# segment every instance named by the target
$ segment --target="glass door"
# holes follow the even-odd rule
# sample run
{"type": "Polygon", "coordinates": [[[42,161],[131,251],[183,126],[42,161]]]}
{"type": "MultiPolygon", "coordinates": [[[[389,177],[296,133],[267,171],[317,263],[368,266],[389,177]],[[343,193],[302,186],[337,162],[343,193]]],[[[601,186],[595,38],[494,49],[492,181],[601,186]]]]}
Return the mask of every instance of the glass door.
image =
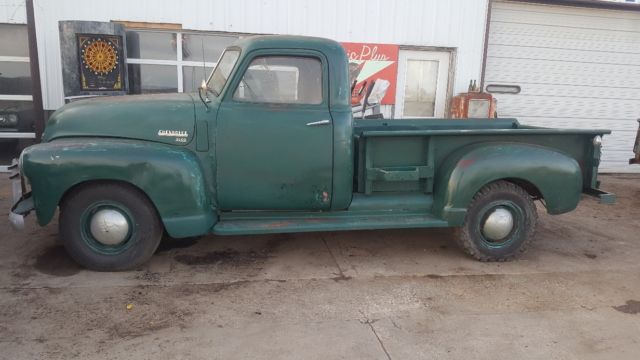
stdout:
{"type": "Polygon", "coordinates": [[[398,82],[394,118],[421,118],[444,117],[446,105],[449,73],[450,52],[440,52],[405,50],[401,50],[399,54],[398,82]]]}
{"type": "Polygon", "coordinates": [[[0,24],[0,172],[6,172],[13,159],[17,158],[21,149],[32,143],[35,136],[33,127],[34,119],[32,96],[32,87],[30,71],[27,29],[26,25],[16,24],[0,24]]]}

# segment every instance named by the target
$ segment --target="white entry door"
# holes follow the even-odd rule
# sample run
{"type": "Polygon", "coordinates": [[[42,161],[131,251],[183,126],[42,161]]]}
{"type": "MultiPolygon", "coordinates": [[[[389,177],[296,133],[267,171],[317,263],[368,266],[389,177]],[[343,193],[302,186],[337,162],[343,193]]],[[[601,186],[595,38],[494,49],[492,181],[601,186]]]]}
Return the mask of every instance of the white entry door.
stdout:
{"type": "Polygon", "coordinates": [[[398,77],[394,118],[417,118],[444,117],[446,105],[449,73],[450,52],[440,52],[405,50],[400,50],[399,54],[398,77]]]}

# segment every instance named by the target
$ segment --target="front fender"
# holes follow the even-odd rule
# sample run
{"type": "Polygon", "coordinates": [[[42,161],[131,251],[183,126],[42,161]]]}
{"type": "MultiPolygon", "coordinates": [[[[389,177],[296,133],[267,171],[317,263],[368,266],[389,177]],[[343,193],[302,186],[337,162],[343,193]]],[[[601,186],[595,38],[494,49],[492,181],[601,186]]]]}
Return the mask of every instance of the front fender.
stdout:
{"type": "Polygon", "coordinates": [[[582,190],[582,175],[578,162],[571,157],[548,148],[538,146],[513,143],[481,143],[465,147],[455,152],[444,161],[436,175],[434,186],[434,212],[453,226],[463,225],[466,210],[474,196],[481,188],[490,183],[501,179],[523,181],[533,184],[542,194],[550,214],[559,214],[573,210],[578,204],[582,190]]]}
{"type": "Polygon", "coordinates": [[[35,145],[26,149],[23,154],[23,175],[30,181],[38,223],[43,226],[50,222],[60,201],[67,191],[77,185],[91,181],[120,181],[128,183],[138,188],[146,194],[155,206],[170,236],[175,237],[185,237],[206,234],[215,223],[216,216],[213,210],[200,163],[195,154],[187,149],[156,143],[132,140],[112,139],[73,138],[56,140],[51,142],[35,145]]]}

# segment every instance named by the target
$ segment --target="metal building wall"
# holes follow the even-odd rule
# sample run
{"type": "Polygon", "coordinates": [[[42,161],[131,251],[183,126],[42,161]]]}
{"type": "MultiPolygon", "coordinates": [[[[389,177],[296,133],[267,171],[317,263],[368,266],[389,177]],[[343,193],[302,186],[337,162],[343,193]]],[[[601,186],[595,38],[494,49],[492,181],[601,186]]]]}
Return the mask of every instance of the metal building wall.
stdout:
{"type": "Polygon", "coordinates": [[[522,90],[517,94],[498,94],[498,113],[506,117],[515,117],[525,124],[549,127],[593,129],[597,128],[612,129],[612,134],[604,137],[601,172],[640,172],[640,167],[628,163],[638,127],[637,119],[640,115],[640,18],[640,12],[541,4],[532,4],[497,1],[492,4],[492,11],[485,79],[487,84],[519,85],[522,90]]]}
{"type": "MultiPolygon", "coordinates": [[[[166,0],[114,0],[108,1],[86,0],[34,0],[43,95],[44,109],[55,109],[63,105],[63,99],[58,30],[58,20],[82,20],[105,21],[115,20],[149,22],[180,23],[185,30],[191,30],[308,35],[332,38],[339,41],[389,43],[405,45],[451,47],[457,48],[455,71],[454,92],[464,91],[470,79],[480,79],[487,4],[487,0],[402,0],[398,1],[364,0],[275,0],[271,1],[255,0],[196,0],[188,1],[166,0]]],[[[22,0],[0,0],[0,23],[6,20],[4,4],[22,2],[22,0]]]]}

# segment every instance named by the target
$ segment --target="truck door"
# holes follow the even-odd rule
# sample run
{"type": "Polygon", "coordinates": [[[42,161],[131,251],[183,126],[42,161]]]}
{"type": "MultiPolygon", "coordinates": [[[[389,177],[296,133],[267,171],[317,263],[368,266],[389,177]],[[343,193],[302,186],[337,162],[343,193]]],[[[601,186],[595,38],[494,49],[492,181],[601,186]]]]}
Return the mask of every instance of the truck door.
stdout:
{"type": "Polygon", "coordinates": [[[287,55],[259,52],[252,53],[244,60],[225,95],[219,111],[216,140],[218,206],[224,210],[244,209],[251,210],[321,210],[330,208],[332,186],[333,128],[328,101],[328,67],[325,58],[317,52],[287,50],[287,55]]]}

